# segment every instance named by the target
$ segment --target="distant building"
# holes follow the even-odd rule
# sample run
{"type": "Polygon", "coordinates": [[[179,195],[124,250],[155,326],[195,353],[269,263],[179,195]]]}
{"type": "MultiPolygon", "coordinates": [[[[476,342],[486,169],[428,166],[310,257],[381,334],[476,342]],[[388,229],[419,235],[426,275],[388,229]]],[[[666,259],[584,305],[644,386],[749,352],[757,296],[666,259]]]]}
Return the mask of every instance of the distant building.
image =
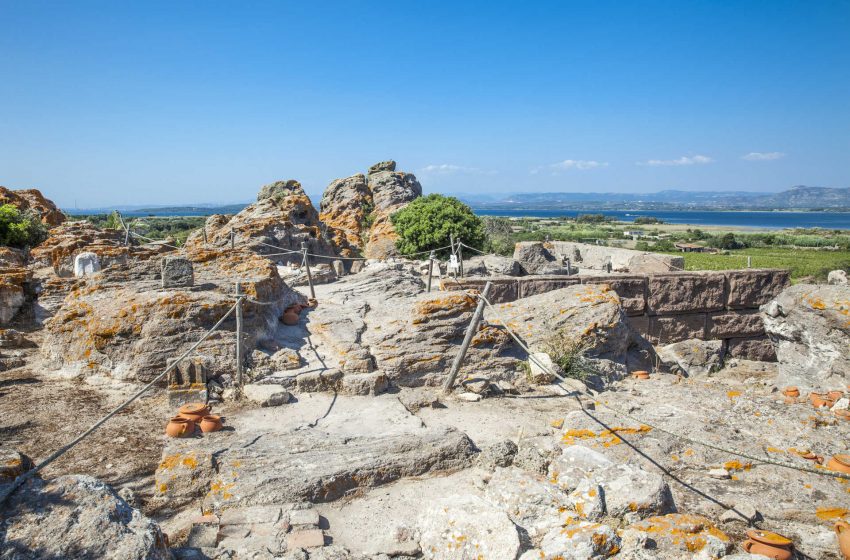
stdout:
{"type": "Polygon", "coordinates": [[[682,252],[714,252],[714,250],[703,246],[690,243],[674,243],[674,247],[682,252]]]}
{"type": "Polygon", "coordinates": [[[633,240],[637,240],[645,235],[643,231],[641,230],[625,230],[623,233],[625,236],[632,237],[633,240]]]}

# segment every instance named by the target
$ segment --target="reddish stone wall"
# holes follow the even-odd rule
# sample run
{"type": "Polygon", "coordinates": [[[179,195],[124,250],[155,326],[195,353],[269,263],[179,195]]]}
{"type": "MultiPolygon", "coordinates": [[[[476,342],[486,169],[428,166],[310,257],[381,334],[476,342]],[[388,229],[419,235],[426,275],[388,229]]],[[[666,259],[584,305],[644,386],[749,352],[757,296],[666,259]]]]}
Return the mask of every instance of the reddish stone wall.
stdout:
{"type": "Polygon", "coordinates": [[[751,359],[768,360],[775,359],[772,345],[766,337],[758,308],[775,297],[790,284],[790,274],[788,270],[766,269],[748,269],[743,270],[708,272],[675,272],[640,275],[548,276],[465,278],[459,281],[443,280],[442,289],[451,290],[462,288],[481,289],[488,280],[493,283],[491,302],[507,302],[577,284],[608,284],[620,297],[622,305],[634,328],[653,344],[666,344],[694,338],[708,340],[721,339],[727,341],[727,350],[731,356],[751,359]]]}

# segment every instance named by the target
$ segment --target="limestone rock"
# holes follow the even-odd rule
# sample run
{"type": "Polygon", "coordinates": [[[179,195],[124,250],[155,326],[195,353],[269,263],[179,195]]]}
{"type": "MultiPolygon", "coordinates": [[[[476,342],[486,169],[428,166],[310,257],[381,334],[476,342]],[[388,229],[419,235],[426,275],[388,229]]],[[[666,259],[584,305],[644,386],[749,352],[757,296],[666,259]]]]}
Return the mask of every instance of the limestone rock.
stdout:
{"type": "Polygon", "coordinates": [[[723,363],[723,340],[705,340],[693,339],[662,346],[657,348],[659,358],[667,365],[679,370],[689,377],[704,376],[720,369],[723,363]]]}
{"type": "Polygon", "coordinates": [[[422,188],[414,175],[410,173],[391,171],[387,169],[371,172],[368,176],[368,187],[372,194],[375,218],[374,223],[370,231],[367,246],[365,250],[365,256],[371,258],[386,258],[397,254],[395,247],[396,234],[390,219],[391,214],[399,210],[422,194],[422,188]]]}
{"type": "Polygon", "coordinates": [[[482,499],[471,496],[460,495],[449,498],[423,511],[418,524],[420,532],[420,545],[424,558],[436,560],[465,560],[469,558],[492,558],[507,559],[516,558],[521,549],[519,536],[515,526],[508,515],[482,499]]]}
{"type": "Polygon", "coordinates": [[[10,449],[0,448],[0,485],[14,481],[15,478],[28,470],[32,467],[32,462],[30,458],[22,453],[10,449]]]}
{"type": "Polygon", "coordinates": [[[276,385],[265,385],[247,384],[243,386],[243,390],[245,397],[263,407],[273,407],[280,406],[291,401],[292,395],[287,391],[282,389],[276,385]]]}
{"type": "Polygon", "coordinates": [[[484,447],[477,457],[478,463],[482,468],[489,470],[493,470],[499,467],[510,467],[518,450],[517,446],[512,440],[503,440],[491,445],[484,447]]]}
{"type": "Polygon", "coordinates": [[[828,273],[827,282],[830,285],[848,285],[847,271],[838,269],[840,270],[833,270],[828,273]]]}
{"type": "Polygon", "coordinates": [[[565,527],[552,529],[544,537],[540,546],[545,560],[594,560],[606,558],[619,551],[620,539],[616,532],[610,527],[603,524],[584,521],[580,521],[565,527]]]}
{"type": "Polygon", "coordinates": [[[485,499],[509,513],[513,522],[526,530],[532,539],[543,535],[550,529],[562,526],[565,520],[564,511],[570,508],[570,503],[561,489],[542,476],[536,475],[515,467],[496,469],[485,490],[485,499]]]}
{"type": "Polygon", "coordinates": [[[162,288],[171,288],[192,287],[194,283],[193,263],[188,258],[175,256],[170,256],[163,259],[161,263],[162,288]]]}
{"type": "Polygon", "coordinates": [[[850,286],[798,284],[785,289],[776,299],[762,308],[766,332],[774,343],[779,364],[779,374],[776,382],[779,386],[796,385],[805,390],[846,386],[850,380],[850,322],[848,316],[850,309],[850,286]],[[772,316],[771,310],[777,312],[776,316],[772,316]]]}
{"type": "Polygon", "coordinates": [[[396,162],[392,160],[385,161],[379,162],[369,167],[368,172],[369,175],[384,171],[388,171],[393,172],[396,168],[396,162]]]}
{"type": "Polygon", "coordinates": [[[98,272],[102,269],[97,254],[90,252],[83,252],[78,254],[74,258],[74,277],[80,277],[90,275],[98,272]]]}
{"type": "Polygon", "coordinates": [[[229,249],[233,231],[235,246],[263,255],[271,255],[275,262],[301,264],[301,242],[306,243],[309,252],[316,255],[334,257],[336,253],[316,210],[298,182],[293,179],[264,186],[259,193],[257,202],[248,206],[231,218],[219,215],[210,216],[204,225],[207,236],[207,245],[203,239],[203,232],[196,231],[187,238],[186,246],[192,250],[211,249],[229,249]]]}
{"type": "Polygon", "coordinates": [[[562,261],[547,248],[546,244],[539,242],[520,242],[516,244],[513,258],[519,265],[524,274],[545,275],[568,275],[570,271],[564,267],[562,261]]]}
{"type": "Polygon", "coordinates": [[[372,194],[367,185],[365,175],[359,174],[346,178],[333,180],[323,194],[320,205],[320,220],[327,225],[333,242],[341,255],[346,245],[354,251],[344,256],[353,256],[354,252],[363,252],[365,238],[368,234],[368,219],[373,207],[372,194]]]}
{"type": "Polygon", "coordinates": [[[676,513],[672,513],[662,516],[651,517],[630,526],[629,529],[647,533],[656,543],[657,549],[664,557],[677,558],[681,557],[698,558],[716,558],[724,556],[731,551],[733,545],[731,539],[711,523],[709,519],[701,516],[676,513]]]}
{"type": "Polygon", "coordinates": [[[171,556],[163,534],[155,523],[127,504],[107,485],[91,477],[78,475],[68,475],[47,481],[35,479],[28,482],[10,498],[3,508],[3,529],[0,535],[0,557],[13,559],[66,558],[89,560],[105,558],[120,558],[130,560],[170,560],[171,556]]]}
{"type": "Polygon", "coordinates": [[[0,205],[10,204],[16,207],[23,212],[29,211],[34,213],[43,223],[51,227],[59,225],[65,221],[65,214],[50,200],[45,198],[39,190],[34,189],[11,190],[4,187],[0,187],[0,205]]]}
{"type": "Polygon", "coordinates": [[[519,276],[523,273],[519,263],[514,259],[497,255],[478,255],[470,258],[464,258],[464,272],[465,276],[519,276]]]}
{"type": "Polygon", "coordinates": [[[564,372],[558,365],[553,362],[549,354],[545,352],[537,352],[530,355],[528,362],[532,379],[536,383],[542,384],[552,382],[555,378],[554,373],[563,376],[564,372]]]}
{"type": "Polygon", "coordinates": [[[389,382],[386,375],[381,372],[372,372],[370,373],[348,374],[343,377],[342,382],[342,387],[344,392],[355,395],[375,395],[385,392],[389,386],[389,382]]]}

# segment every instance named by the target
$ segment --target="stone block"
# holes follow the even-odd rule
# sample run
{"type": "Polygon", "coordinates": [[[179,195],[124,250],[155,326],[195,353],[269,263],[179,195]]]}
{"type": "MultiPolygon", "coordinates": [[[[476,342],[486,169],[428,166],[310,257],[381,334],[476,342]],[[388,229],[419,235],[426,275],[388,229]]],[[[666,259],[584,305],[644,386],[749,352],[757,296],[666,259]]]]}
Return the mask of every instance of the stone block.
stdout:
{"type": "Polygon", "coordinates": [[[342,379],[342,388],[344,392],[355,395],[377,395],[386,391],[389,385],[389,381],[386,375],[381,372],[370,372],[372,373],[350,374],[344,375],[342,379]]]}
{"type": "Polygon", "coordinates": [[[456,279],[448,278],[443,278],[440,282],[440,289],[444,291],[469,290],[473,290],[482,291],[487,282],[491,281],[491,288],[488,300],[492,303],[503,303],[515,301],[518,297],[517,292],[517,278],[506,278],[490,277],[488,278],[460,278],[456,279]]]}
{"type": "Polygon", "coordinates": [[[582,281],[576,276],[566,276],[556,275],[554,276],[539,276],[523,277],[518,280],[518,297],[523,298],[548,292],[578,284],[582,281]]]}
{"type": "Polygon", "coordinates": [[[297,389],[302,392],[317,392],[325,390],[337,389],[343,377],[343,373],[339,370],[335,369],[330,369],[323,371],[303,373],[296,378],[297,389]]]}
{"type": "Polygon", "coordinates": [[[74,277],[80,277],[87,276],[99,272],[101,269],[101,265],[100,260],[97,254],[90,252],[83,252],[78,254],[74,258],[74,277]]]}
{"type": "Polygon", "coordinates": [[[607,284],[619,297],[623,308],[627,315],[632,316],[642,315],[645,311],[646,307],[646,298],[647,278],[644,276],[623,276],[610,275],[602,276],[582,277],[582,284],[607,284]]]}
{"type": "Polygon", "coordinates": [[[722,273],[671,273],[649,275],[648,280],[647,311],[649,315],[663,315],[668,314],[719,311],[725,309],[726,302],[725,291],[726,279],[722,273]]]}
{"type": "Polygon", "coordinates": [[[290,550],[301,548],[314,548],[324,546],[324,537],[323,532],[319,529],[308,529],[304,530],[297,530],[292,532],[287,535],[287,549],[290,550]]]}
{"type": "Polygon", "coordinates": [[[170,256],[162,259],[161,266],[162,288],[171,288],[192,287],[194,283],[193,265],[189,259],[182,257],[174,257],[170,256]]]}
{"type": "Polygon", "coordinates": [[[303,528],[319,528],[320,517],[318,513],[315,509],[309,508],[311,509],[300,509],[292,510],[289,515],[289,523],[294,529],[303,528]]]}
{"type": "Polygon", "coordinates": [[[718,339],[735,338],[759,336],[764,334],[764,325],[760,315],[757,311],[742,311],[738,312],[734,311],[714,313],[708,315],[706,338],[710,339],[718,339]]]}
{"type": "Polygon", "coordinates": [[[649,328],[649,341],[655,344],[667,344],[692,339],[705,339],[705,333],[707,316],[704,312],[670,316],[658,316],[650,317],[649,328]]]}
{"type": "MultiPolygon", "coordinates": [[[[168,392],[169,402],[172,407],[181,406],[190,402],[206,402],[208,398],[206,367],[203,358],[196,357],[184,359],[168,373],[168,392]]],[[[168,367],[174,363],[175,359],[171,358],[167,362],[168,367]]]]}
{"type": "Polygon", "coordinates": [[[762,269],[749,269],[737,271],[729,271],[725,273],[728,285],[728,295],[727,304],[730,309],[751,308],[757,308],[779,295],[784,289],[790,285],[790,271],[786,270],[762,269]]]}
{"type": "Polygon", "coordinates": [[[243,386],[243,391],[246,398],[258,404],[262,407],[274,407],[286,404],[291,400],[291,394],[278,385],[268,384],[263,385],[251,384],[247,384],[243,386]]]}
{"type": "Polygon", "coordinates": [[[649,341],[649,334],[650,318],[646,315],[628,316],[628,321],[633,330],[649,341]]]}
{"type": "Polygon", "coordinates": [[[191,527],[186,543],[188,547],[203,548],[213,548],[217,546],[218,532],[218,526],[196,524],[191,527]]]}
{"type": "Polygon", "coordinates": [[[280,506],[260,505],[256,506],[252,506],[228,509],[223,511],[220,517],[220,523],[222,526],[231,525],[250,525],[262,523],[276,523],[281,519],[282,509],[280,506]]]}
{"type": "Polygon", "coordinates": [[[732,338],[727,341],[727,356],[743,359],[758,361],[774,362],[777,360],[775,348],[771,340],[766,336],[756,336],[758,337],[740,338],[732,338]]]}

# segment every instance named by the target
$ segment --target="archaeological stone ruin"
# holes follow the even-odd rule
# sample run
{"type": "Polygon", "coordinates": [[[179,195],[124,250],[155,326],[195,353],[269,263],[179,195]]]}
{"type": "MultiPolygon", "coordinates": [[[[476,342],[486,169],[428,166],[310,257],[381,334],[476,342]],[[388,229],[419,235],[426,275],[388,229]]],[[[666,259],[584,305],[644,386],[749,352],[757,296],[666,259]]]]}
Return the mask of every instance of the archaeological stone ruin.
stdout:
{"type": "Polygon", "coordinates": [[[261,187],[255,202],[234,215],[212,215],[182,246],[150,242],[125,232],[69,220],[37,191],[0,191],[5,199],[36,211],[51,228],[49,238],[28,252],[5,248],[0,253],[0,558],[383,560],[395,559],[580,560],[842,558],[834,525],[850,513],[850,400],[850,288],[837,272],[827,284],[791,283],[787,269],[686,270],[680,256],[561,241],[517,243],[512,257],[462,252],[463,274],[425,256],[401,257],[391,216],[423,193],[417,178],[387,160],[329,184],[317,209],[296,179],[280,180],[261,187]]]}

